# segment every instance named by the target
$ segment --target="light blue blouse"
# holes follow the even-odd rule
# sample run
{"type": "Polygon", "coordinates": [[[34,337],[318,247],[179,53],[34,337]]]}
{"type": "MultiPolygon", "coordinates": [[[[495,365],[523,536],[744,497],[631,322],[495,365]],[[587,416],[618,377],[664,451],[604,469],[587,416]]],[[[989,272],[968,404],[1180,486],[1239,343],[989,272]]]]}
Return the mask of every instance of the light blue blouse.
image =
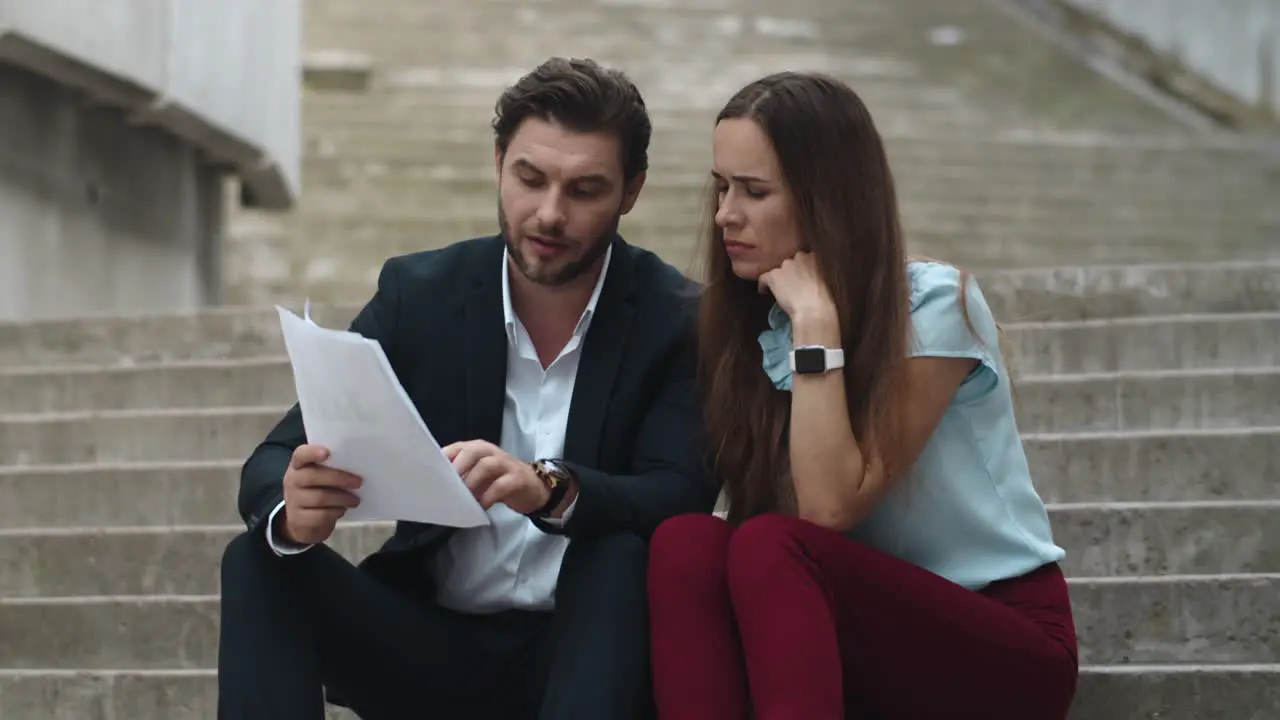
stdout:
{"type": "Polygon", "coordinates": [[[971,589],[979,589],[994,581],[1022,575],[1044,564],[1061,560],[1066,552],[1054,543],[1046,507],[1035,489],[1017,427],[1009,378],[1001,356],[996,323],[975,278],[970,276],[966,284],[966,309],[976,335],[966,324],[960,303],[960,271],[953,266],[935,262],[911,262],[908,267],[912,332],[911,355],[973,358],[980,363],[959,387],[940,422],[907,476],[890,489],[870,516],[847,534],[887,553],[913,563],[971,589]]]}
{"type": "MultiPolygon", "coordinates": [[[[912,331],[910,355],[973,358],[980,363],[963,382],[911,470],[886,493],[870,516],[849,532],[848,536],[975,590],[1002,579],[1018,576],[1066,555],[1055,543],[1046,509],[1034,486],[1016,423],[1009,378],[1001,356],[996,323],[975,278],[969,276],[966,286],[966,308],[973,332],[967,324],[960,303],[960,271],[949,264],[915,260],[908,265],[912,331]]],[[[790,347],[789,322],[771,316],[770,329],[759,338],[766,355],[766,369],[779,387],[789,386],[789,370],[770,366],[768,359],[777,344],[790,347]]]]}

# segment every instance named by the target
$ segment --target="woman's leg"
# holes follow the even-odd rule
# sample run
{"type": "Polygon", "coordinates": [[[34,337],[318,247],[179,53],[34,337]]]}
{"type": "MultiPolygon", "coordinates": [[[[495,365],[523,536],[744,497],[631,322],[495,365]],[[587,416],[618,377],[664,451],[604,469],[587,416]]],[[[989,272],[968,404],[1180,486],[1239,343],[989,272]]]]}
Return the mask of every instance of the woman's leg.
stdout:
{"type": "Polygon", "coordinates": [[[978,593],[843,536],[795,518],[768,514],[745,523],[731,539],[728,564],[730,593],[742,638],[756,720],[874,718],[885,720],[979,716],[996,720],[1063,720],[1074,694],[1077,674],[1074,631],[1065,581],[1053,565],[978,593]]]}
{"type": "Polygon", "coordinates": [[[648,583],[654,694],[660,720],[742,720],[747,717],[746,679],[726,581],[726,555],[733,528],[725,521],[712,515],[684,515],[666,521],[656,530],[650,541],[648,583]]]}

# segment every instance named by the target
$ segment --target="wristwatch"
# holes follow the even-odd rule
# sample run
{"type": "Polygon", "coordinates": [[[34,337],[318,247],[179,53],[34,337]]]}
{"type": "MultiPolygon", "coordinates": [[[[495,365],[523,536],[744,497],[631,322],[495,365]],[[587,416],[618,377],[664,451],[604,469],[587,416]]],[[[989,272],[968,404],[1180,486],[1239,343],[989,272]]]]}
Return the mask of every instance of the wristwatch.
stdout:
{"type": "Polygon", "coordinates": [[[829,348],[818,345],[797,346],[790,352],[790,368],[793,373],[800,374],[820,374],[844,367],[844,354],[842,348],[829,348]]]}
{"type": "Polygon", "coordinates": [[[571,482],[575,479],[573,473],[560,461],[552,459],[539,459],[530,464],[535,474],[547,487],[551,494],[544,506],[527,515],[531,517],[542,518],[548,517],[563,500],[569,488],[571,482]]]}

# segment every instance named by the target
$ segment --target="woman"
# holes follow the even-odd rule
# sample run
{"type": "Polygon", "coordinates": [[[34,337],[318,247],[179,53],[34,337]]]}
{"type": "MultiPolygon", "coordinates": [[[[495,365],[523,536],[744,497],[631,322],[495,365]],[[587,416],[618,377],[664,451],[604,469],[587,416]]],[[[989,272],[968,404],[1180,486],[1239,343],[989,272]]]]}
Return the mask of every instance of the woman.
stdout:
{"type": "Polygon", "coordinates": [[[727,519],[705,515],[679,516],[661,525],[651,541],[649,578],[655,691],[662,720],[878,718],[1062,720],[1077,686],[1077,648],[1069,599],[1044,505],[1032,485],[1018,432],[995,322],[977,284],[949,264],[907,261],[886,153],[868,111],[850,88],[823,75],[782,72],[741,89],[720,114],[714,130],[714,194],[699,342],[705,416],[715,475],[728,503],[727,519]]]}

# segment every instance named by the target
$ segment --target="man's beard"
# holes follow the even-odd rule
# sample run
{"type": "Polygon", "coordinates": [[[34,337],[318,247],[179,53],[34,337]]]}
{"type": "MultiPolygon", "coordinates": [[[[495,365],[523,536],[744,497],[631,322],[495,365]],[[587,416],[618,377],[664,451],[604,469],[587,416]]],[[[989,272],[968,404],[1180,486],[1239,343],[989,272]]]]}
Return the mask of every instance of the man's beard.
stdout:
{"type": "MultiPolygon", "coordinates": [[[[570,261],[561,267],[539,268],[531,266],[523,255],[499,201],[498,214],[500,230],[508,249],[508,253],[523,276],[537,284],[550,287],[563,286],[584,275],[604,256],[620,224],[620,214],[615,214],[608,227],[588,244],[583,255],[570,261]]],[[[539,233],[552,240],[565,239],[560,231],[543,233],[540,229],[539,233]]]]}

